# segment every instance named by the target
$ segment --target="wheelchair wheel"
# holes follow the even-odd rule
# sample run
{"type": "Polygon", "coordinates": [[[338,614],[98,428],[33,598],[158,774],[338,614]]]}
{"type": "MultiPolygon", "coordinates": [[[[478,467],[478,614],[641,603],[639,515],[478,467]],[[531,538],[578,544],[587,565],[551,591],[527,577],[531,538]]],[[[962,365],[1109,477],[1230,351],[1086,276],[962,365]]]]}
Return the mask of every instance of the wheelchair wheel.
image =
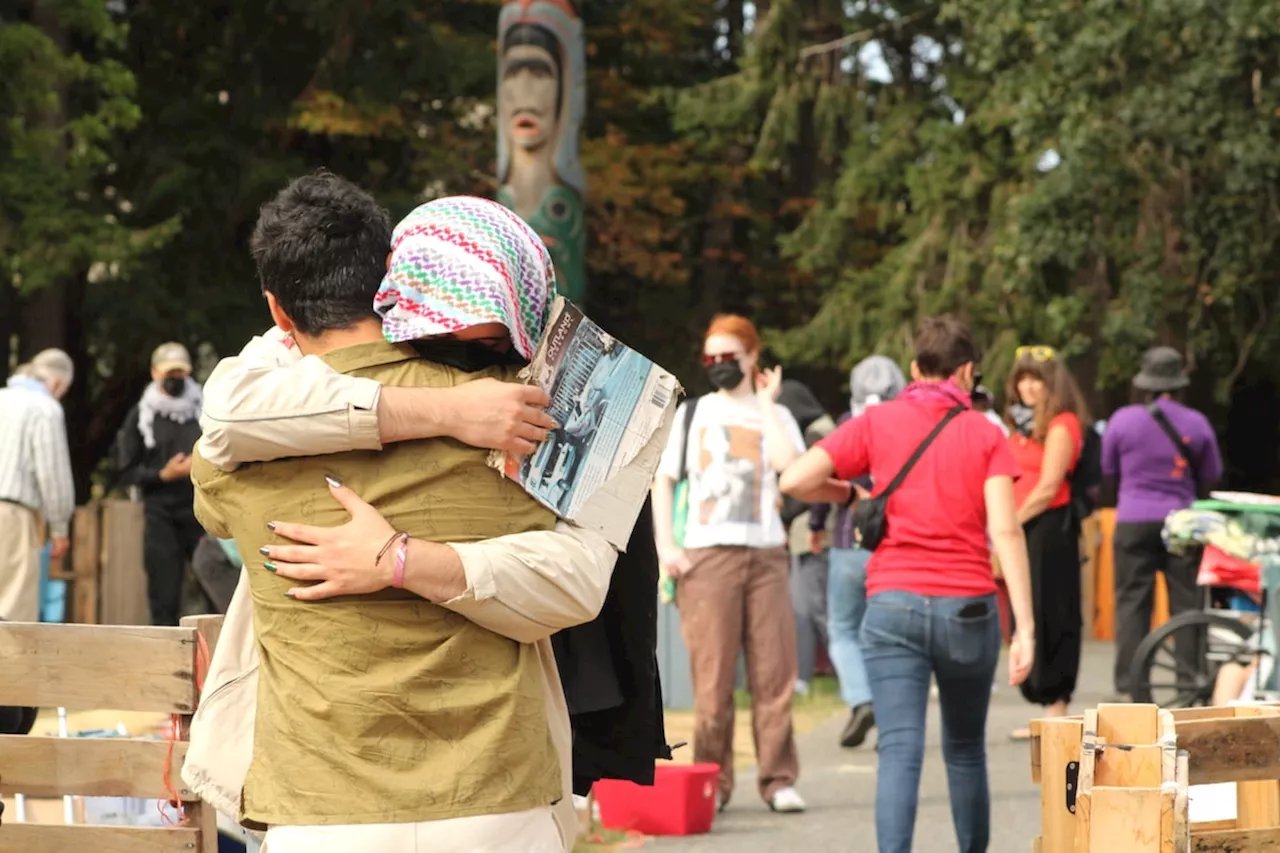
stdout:
{"type": "Polygon", "coordinates": [[[1218,670],[1226,662],[1249,664],[1254,654],[1250,641],[1255,629],[1236,618],[1215,612],[1195,611],[1180,614],[1152,632],[1139,644],[1131,665],[1131,695],[1135,702],[1156,704],[1163,708],[1181,708],[1207,705],[1211,702],[1218,670]]]}

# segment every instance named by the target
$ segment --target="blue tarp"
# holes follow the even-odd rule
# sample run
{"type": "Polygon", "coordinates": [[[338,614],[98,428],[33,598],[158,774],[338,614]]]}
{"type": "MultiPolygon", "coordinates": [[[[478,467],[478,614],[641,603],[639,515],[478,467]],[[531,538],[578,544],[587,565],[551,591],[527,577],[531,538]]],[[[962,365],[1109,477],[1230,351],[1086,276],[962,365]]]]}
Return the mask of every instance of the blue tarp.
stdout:
{"type": "Polygon", "coordinates": [[[51,545],[47,542],[40,552],[40,583],[39,587],[40,607],[40,621],[48,623],[59,623],[65,621],[66,615],[66,582],[61,580],[50,580],[50,573],[51,545]]]}

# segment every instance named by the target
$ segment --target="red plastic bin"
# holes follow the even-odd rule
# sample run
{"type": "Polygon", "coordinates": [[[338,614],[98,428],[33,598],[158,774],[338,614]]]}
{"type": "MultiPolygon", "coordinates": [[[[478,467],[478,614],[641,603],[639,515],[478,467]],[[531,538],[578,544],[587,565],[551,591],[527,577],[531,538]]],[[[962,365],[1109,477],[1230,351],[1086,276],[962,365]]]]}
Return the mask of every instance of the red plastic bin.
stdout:
{"type": "Polygon", "coordinates": [[[715,815],[717,784],[719,765],[710,763],[686,765],[660,765],[656,767],[654,786],[648,787],[618,780],[600,780],[592,788],[600,811],[600,820],[605,829],[632,830],[655,836],[680,836],[706,833],[710,831],[715,815]]]}

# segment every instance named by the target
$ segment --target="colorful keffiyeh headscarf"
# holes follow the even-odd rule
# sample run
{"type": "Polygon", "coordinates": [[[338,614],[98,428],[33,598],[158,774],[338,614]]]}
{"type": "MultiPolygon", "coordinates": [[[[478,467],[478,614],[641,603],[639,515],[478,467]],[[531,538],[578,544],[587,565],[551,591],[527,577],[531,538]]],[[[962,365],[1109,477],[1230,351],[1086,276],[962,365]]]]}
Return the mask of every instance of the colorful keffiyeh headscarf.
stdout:
{"type": "Polygon", "coordinates": [[[475,325],[497,322],[509,328],[515,349],[527,360],[531,360],[547,322],[556,290],[555,272],[547,248],[534,231],[512,211],[496,202],[467,195],[439,199],[419,206],[397,225],[393,233],[389,270],[375,298],[374,308],[383,318],[383,333],[388,342],[397,343],[453,333],[475,325]]]}

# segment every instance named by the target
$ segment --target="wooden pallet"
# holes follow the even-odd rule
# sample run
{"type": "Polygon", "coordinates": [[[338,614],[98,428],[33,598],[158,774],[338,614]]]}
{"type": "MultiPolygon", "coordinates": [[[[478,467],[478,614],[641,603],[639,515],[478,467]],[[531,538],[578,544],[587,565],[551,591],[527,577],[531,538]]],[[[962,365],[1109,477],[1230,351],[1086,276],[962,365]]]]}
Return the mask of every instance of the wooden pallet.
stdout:
{"type": "Polygon", "coordinates": [[[1032,848],[1041,853],[1280,853],[1280,705],[1261,705],[1162,711],[1153,705],[1102,705],[1080,717],[1039,720],[1032,723],[1031,755],[1033,780],[1041,786],[1042,832],[1032,848]],[[1233,820],[1189,824],[1190,785],[1236,783],[1237,815],[1233,820]]]}
{"type": "Polygon", "coordinates": [[[191,717],[198,703],[197,673],[208,668],[200,650],[200,638],[211,653],[222,625],[221,615],[184,618],[181,628],[3,623],[0,627],[0,705],[139,711],[178,716],[180,724],[175,743],[143,738],[0,736],[0,795],[25,794],[39,797],[102,796],[176,800],[186,824],[169,828],[17,823],[12,813],[0,814],[0,853],[217,853],[216,811],[186,788],[181,776],[191,717]]]}

